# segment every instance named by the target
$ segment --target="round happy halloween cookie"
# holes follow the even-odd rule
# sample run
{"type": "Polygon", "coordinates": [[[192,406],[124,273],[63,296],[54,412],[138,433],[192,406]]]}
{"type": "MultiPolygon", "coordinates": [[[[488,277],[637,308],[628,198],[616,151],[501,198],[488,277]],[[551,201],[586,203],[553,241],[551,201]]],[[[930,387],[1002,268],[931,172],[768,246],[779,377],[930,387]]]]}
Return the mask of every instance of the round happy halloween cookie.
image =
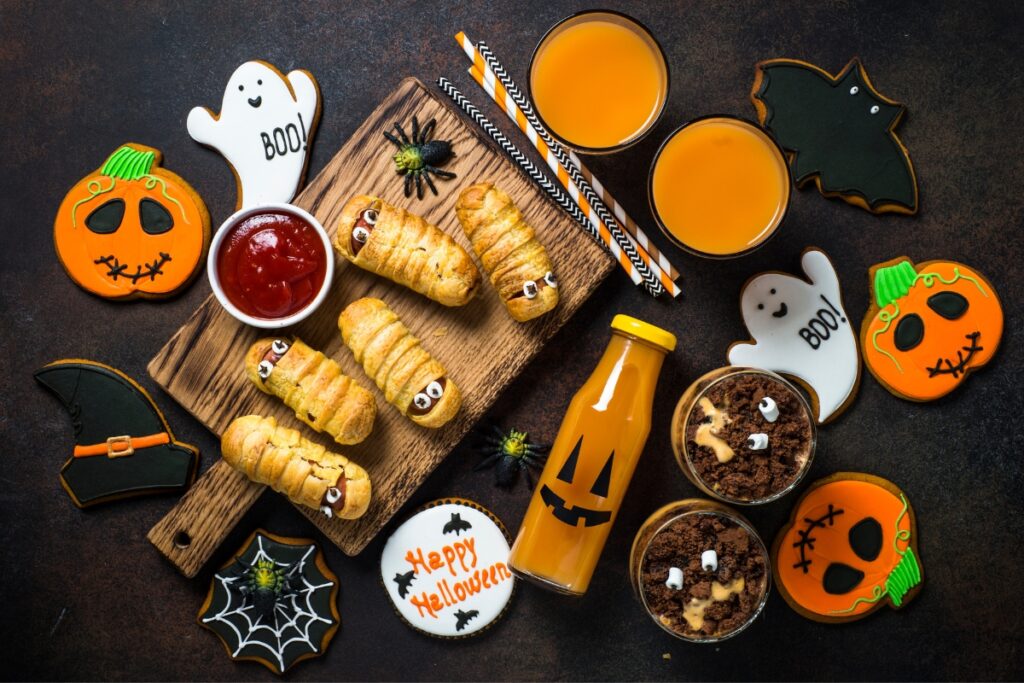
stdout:
{"type": "Polygon", "coordinates": [[[916,518],[905,493],[889,481],[870,474],[840,472],[813,483],[797,502],[789,520],[775,539],[772,550],[774,575],[781,594],[791,607],[807,618],[827,623],[858,620],[887,603],[896,610],[914,598],[921,587],[923,572],[918,556],[916,518]]]}
{"type": "Polygon", "coordinates": [[[993,287],[984,276],[966,265],[951,261],[930,261],[915,265],[905,256],[871,267],[872,304],[864,319],[861,330],[861,344],[866,365],[875,378],[892,393],[905,399],[922,402],[937,399],[949,393],[961,384],[969,373],[984,365],[992,358],[1001,340],[1004,322],[1002,306],[993,287]]]}
{"type": "Polygon", "coordinates": [[[757,64],[755,81],[750,95],[760,122],[788,152],[795,182],[801,186],[813,180],[824,197],[836,197],[874,213],[893,212],[913,215],[918,209],[918,190],[914,169],[906,149],[894,132],[906,111],[903,105],[885,97],[875,90],[860,60],[852,59],[836,77],[811,63],[790,59],[770,59],[757,64]]]}
{"type": "Polygon", "coordinates": [[[805,250],[801,258],[805,279],[780,272],[762,273],[750,279],[741,291],[741,310],[745,325],[753,337],[752,343],[736,342],[728,349],[729,364],[766,369],[794,378],[810,392],[817,421],[823,423],[832,420],[854,400],[860,379],[860,360],[854,328],[844,308],[838,276],[830,259],[824,251],[813,247],[805,250]]]}
{"type": "Polygon", "coordinates": [[[445,638],[460,638],[480,633],[502,616],[514,592],[514,580],[507,566],[510,544],[506,529],[494,515],[474,502],[461,499],[442,499],[430,503],[396,529],[388,540],[381,557],[381,580],[398,614],[413,628],[434,637],[445,638]]]}
{"type": "Polygon", "coordinates": [[[192,281],[203,261],[210,240],[210,217],[204,202],[190,185],[177,175],[161,167],[162,155],[158,150],[135,143],[127,143],[115,151],[100,168],[80,180],[65,196],[54,223],[54,241],[59,259],[71,279],[86,291],[108,299],[157,298],[172,296],[192,281]]]}
{"type": "Polygon", "coordinates": [[[231,659],[256,661],[280,675],[302,660],[323,655],[340,625],[340,618],[337,606],[338,579],[325,562],[322,552],[311,539],[281,537],[258,529],[246,541],[232,559],[214,575],[208,595],[197,617],[198,623],[218,635],[231,659]]]}

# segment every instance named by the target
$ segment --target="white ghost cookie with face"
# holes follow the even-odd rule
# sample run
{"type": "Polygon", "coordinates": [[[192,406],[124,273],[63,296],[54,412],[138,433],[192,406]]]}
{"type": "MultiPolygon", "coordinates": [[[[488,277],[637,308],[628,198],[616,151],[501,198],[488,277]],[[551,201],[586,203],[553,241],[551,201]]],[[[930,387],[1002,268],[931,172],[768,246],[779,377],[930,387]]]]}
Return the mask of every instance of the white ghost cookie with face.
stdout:
{"type": "Polygon", "coordinates": [[[230,78],[225,91],[220,113],[215,115],[206,107],[194,107],[188,115],[187,129],[193,139],[220,152],[232,166],[237,177],[239,195],[237,208],[247,208],[272,202],[289,203],[295,196],[306,167],[309,148],[320,113],[320,98],[317,83],[309,72],[302,70],[292,71],[286,76],[265,61],[250,61],[239,66],[230,78]]]}
{"type": "Polygon", "coordinates": [[[816,248],[808,248],[802,256],[801,263],[807,280],[781,272],[761,273],[747,282],[741,293],[741,311],[746,326],[753,337],[753,343],[735,342],[728,351],[729,364],[766,369],[796,378],[812,392],[819,423],[828,422],[851,401],[859,385],[860,365],[856,334],[842,303],[839,281],[832,263],[824,252],[816,248]]]}

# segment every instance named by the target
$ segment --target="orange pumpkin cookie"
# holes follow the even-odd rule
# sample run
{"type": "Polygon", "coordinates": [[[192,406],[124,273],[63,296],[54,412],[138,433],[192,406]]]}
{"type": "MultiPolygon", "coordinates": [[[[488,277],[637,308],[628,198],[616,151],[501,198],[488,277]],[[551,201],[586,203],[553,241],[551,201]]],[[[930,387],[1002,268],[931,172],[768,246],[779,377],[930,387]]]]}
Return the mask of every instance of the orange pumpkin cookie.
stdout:
{"type": "Polygon", "coordinates": [[[1000,343],[1004,322],[1002,307],[993,287],[984,276],[967,266],[953,261],[930,261],[916,265],[904,256],[870,268],[873,299],[861,328],[861,346],[866,366],[879,382],[896,395],[912,401],[930,401],[941,397],[956,389],[970,372],[986,364],[992,357],[1000,343]]]}
{"type": "Polygon", "coordinates": [[[908,499],[898,487],[883,478],[863,473],[839,472],[814,483],[797,502],[789,521],[777,536],[772,549],[773,570],[780,593],[792,608],[807,618],[823,622],[842,622],[860,619],[887,603],[894,608],[900,608],[915,597],[921,586],[923,573],[918,555],[916,520],[908,499]]]}
{"type": "Polygon", "coordinates": [[[65,196],[54,223],[54,241],[59,259],[73,281],[88,292],[108,299],[157,298],[174,295],[193,279],[204,260],[210,237],[210,218],[205,204],[193,188],[177,175],[160,167],[162,156],[158,150],[135,143],[127,143],[115,151],[101,167],[78,182],[65,196]]]}

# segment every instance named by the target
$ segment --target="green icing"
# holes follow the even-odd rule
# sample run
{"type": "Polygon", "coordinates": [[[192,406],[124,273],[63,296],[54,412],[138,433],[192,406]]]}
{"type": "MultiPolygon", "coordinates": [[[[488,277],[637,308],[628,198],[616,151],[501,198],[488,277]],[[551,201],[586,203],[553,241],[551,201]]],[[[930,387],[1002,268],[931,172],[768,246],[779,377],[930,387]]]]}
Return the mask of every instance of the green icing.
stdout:
{"type": "Polygon", "coordinates": [[[875,273],[874,284],[874,289],[877,305],[882,308],[908,293],[917,278],[917,273],[909,261],[902,261],[896,265],[877,269],[875,273]]]}
{"type": "Polygon", "coordinates": [[[111,177],[109,187],[103,188],[101,181],[97,179],[93,179],[88,182],[86,186],[89,196],[82,198],[73,205],[71,211],[72,226],[77,227],[76,215],[78,207],[82,204],[90,201],[100,195],[104,194],[113,190],[116,184],[116,180],[111,177]]]}
{"type": "Polygon", "coordinates": [[[911,536],[910,529],[900,529],[900,523],[908,511],[909,505],[904,495],[900,493],[900,499],[904,505],[895,522],[896,531],[893,541],[893,547],[896,553],[902,556],[900,562],[895,566],[886,579],[884,587],[880,585],[874,585],[871,598],[857,598],[848,608],[841,610],[833,610],[831,614],[846,614],[851,613],[861,604],[875,604],[887,594],[893,607],[899,608],[907,592],[920,583],[921,579],[920,567],[912,548],[909,544],[911,536]],[[906,550],[900,550],[898,543],[902,541],[907,544],[906,550]]]}
{"type": "Polygon", "coordinates": [[[143,152],[126,145],[121,147],[111,155],[100,170],[100,175],[127,180],[137,180],[149,174],[156,157],[153,151],[143,152]]]}

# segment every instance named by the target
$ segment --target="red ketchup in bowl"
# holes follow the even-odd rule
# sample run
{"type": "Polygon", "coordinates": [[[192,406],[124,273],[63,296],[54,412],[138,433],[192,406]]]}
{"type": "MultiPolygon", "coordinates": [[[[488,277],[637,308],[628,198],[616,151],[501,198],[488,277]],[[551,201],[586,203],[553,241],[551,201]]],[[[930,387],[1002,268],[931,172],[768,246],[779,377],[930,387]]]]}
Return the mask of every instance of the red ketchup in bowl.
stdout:
{"type": "Polygon", "coordinates": [[[282,212],[270,211],[250,216],[232,227],[220,246],[217,263],[217,270],[221,286],[226,296],[241,312],[254,317],[272,319],[287,317],[303,309],[317,296],[325,280],[328,254],[316,229],[300,217],[282,212]]]}

